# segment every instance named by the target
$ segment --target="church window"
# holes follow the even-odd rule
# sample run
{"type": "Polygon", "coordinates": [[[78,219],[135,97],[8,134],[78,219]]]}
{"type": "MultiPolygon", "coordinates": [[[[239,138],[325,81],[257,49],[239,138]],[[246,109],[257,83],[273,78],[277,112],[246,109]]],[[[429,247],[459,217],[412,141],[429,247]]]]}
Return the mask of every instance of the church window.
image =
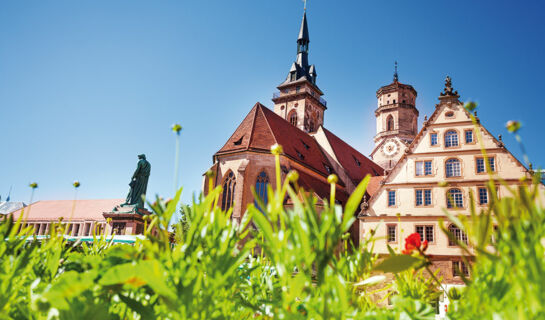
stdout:
{"type": "Polygon", "coordinates": [[[236,180],[234,173],[230,170],[229,172],[226,176],[223,186],[222,205],[222,210],[225,211],[229,209],[233,205],[234,201],[235,192],[236,180]]]}
{"type": "Polygon", "coordinates": [[[395,206],[396,204],[396,191],[394,190],[389,190],[388,193],[388,206],[391,207],[395,206]]]}
{"type": "Polygon", "coordinates": [[[455,238],[451,240],[449,236],[449,246],[454,246],[456,245],[456,241],[454,240],[458,240],[458,242],[462,242],[468,245],[468,241],[467,234],[455,225],[451,224],[448,229],[451,234],[451,235],[455,238]]]}
{"type": "Polygon", "coordinates": [[[463,195],[461,190],[457,188],[454,188],[447,191],[447,208],[463,208],[463,195]]]}
{"type": "MultiPolygon", "coordinates": [[[[483,157],[477,157],[476,160],[476,172],[479,173],[485,173],[487,169],[485,166],[485,161],[483,157]]],[[[495,159],[494,157],[490,157],[488,158],[489,166],[490,169],[493,173],[495,170],[495,159]]]]}
{"type": "Polygon", "coordinates": [[[295,110],[292,110],[289,115],[289,121],[292,125],[297,126],[297,112],[296,114],[295,110]]]}
{"type": "Polygon", "coordinates": [[[450,130],[445,133],[445,147],[451,147],[458,146],[458,133],[454,130],[450,130]]]}
{"type": "Polygon", "coordinates": [[[426,160],[428,161],[416,161],[415,164],[415,170],[416,176],[427,176],[432,175],[432,161],[430,160],[426,160]]]}
{"type": "Polygon", "coordinates": [[[243,138],[245,136],[241,136],[243,137],[241,137],[236,141],[232,143],[237,146],[242,144],[243,138]]]}
{"type": "Polygon", "coordinates": [[[448,159],[445,165],[446,177],[460,177],[461,175],[461,167],[460,160],[456,159],[448,159]]]}
{"type": "Polygon", "coordinates": [[[255,194],[257,198],[254,201],[255,206],[261,211],[263,212],[263,209],[266,208],[268,200],[267,191],[267,187],[269,183],[269,179],[265,171],[262,171],[257,177],[256,181],[255,190],[255,194]],[[260,203],[262,203],[264,207],[265,208],[261,208],[260,203]]]}
{"type": "Polygon", "coordinates": [[[431,133],[430,136],[430,143],[432,146],[436,146],[438,143],[438,137],[437,133],[431,133]]]}
{"type": "Polygon", "coordinates": [[[387,119],[387,131],[390,131],[394,130],[394,121],[392,116],[390,114],[387,119]]]}
{"type": "Polygon", "coordinates": [[[473,143],[474,141],[473,134],[473,130],[466,130],[465,133],[465,143],[473,143]]]}
{"type": "Polygon", "coordinates": [[[484,205],[488,204],[488,193],[487,188],[483,187],[481,187],[479,188],[478,189],[479,203],[480,205],[484,205]]]}

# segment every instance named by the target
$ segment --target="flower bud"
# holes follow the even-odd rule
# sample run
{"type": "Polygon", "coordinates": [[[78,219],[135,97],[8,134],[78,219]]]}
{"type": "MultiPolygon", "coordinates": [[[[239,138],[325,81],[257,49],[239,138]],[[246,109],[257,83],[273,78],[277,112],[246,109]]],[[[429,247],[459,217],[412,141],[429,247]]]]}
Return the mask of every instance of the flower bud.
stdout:
{"type": "Polygon", "coordinates": [[[289,182],[294,183],[298,180],[299,176],[298,172],[295,170],[291,170],[286,177],[289,182]]]}
{"type": "Polygon", "coordinates": [[[174,124],[173,126],[172,124],[172,131],[178,134],[180,134],[181,130],[182,130],[182,126],[178,124],[174,124]]]}
{"type": "Polygon", "coordinates": [[[464,107],[467,111],[471,112],[475,110],[477,106],[477,103],[476,103],[472,101],[469,101],[465,103],[464,107]]]}
{"type": "Polygon", "coordinates": [[[328,183],[332,184],[336,184],[338,182],[338,178],[336,174],[330,174],[327,179],[328,183]]]}
{"type": "Polygon", "coordinates": [[[76,188],[79,188],[81,184],[80,183],[80,182],[76,180],[76,181],[73,182],[73,186],[76,188]]]}
{"type": "Polygon", "coordinates": [[[33,182],[28,185],[33,189],[34,189],[38,188],[38,184],[35,182],[33,182]]]}
{"type": "Polygon", "coordinates": [[[209,178],[214,178],[216,174],[215,173],[214,171],[209,169],[209,170],[206,171],[205,175],[209,178]]]}
{"type": "Polygon", "coordinates": [[[278,144],[275,144],[271,146],[271,153],[274,155],[279,155],[283,153],[283,151],[282,146],[278,144]]]}
{"type": "Polygon", "coordinates": [[[518,121],[511,120],[507,122],[506,125],[507,130],[512,133],[516,133],[521,127],[521,123],[518,121]]]}

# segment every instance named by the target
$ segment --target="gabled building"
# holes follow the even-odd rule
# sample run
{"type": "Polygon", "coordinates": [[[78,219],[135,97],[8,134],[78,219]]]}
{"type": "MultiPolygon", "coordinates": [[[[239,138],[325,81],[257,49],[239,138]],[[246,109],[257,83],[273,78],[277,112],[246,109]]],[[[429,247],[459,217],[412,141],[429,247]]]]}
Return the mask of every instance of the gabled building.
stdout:
{"type": "MultiPolygon", "coordinates": [[[[298,184],[320,198],[329,198],[330,187],[326,179],[332,172],[339,176],[336,193],[337,203],[345,204],[349,194],[366,175],[379,176],[383,174],[383,169],[324,127],[324,114],[327,108],[327,102],[322,98],[323,93],[317,85],[317,76],[316,67],[308,62],[309,45],[310,41],[306,11],[302,20],[297,42],[297,56],[291,67],[285,80],[276,88],[280,91],[273,93],[274,111],[257,102],[222,148],[214,154],[211,170],[215,173],[214,185],[223,185],[223,192],[220,203],[223,210],[233,209],[232,219],[241,220],[249,204],[255,201],[252,189],[264,201],[268,184],[275,186],[275,160],[270,151],[271,146],[277,143],[284,148],[281,157],[282,181],[290,170],[296,170],[299,174],[298,184]]],[[[352,232],[354,242],[359,242],[359,224],[355,222],[352,232]]],[[[208,179],[204,178],[203,191],[208,191],[208,179]]]]}
{"type": "MultiPolygon", "coordinates": [[[[509,186],[521,185],[521,177],[530,176],[528,171],[506,148],[502,141],[493,136],[478,120],[477,127],[473,124],[469,113],[460,101],[458,93],[452,88],[451,78],[447,77],[444,91],[440,95],[435,110],[409,145],[399,155],[399,159],[380,183],[378,189],[359,215],[361,233],[361,237],[368,237],[371,230],[376,230],[375,236],[382,240],[377,241],[375,248],[377,253],[388,254],[387,245],[397,248],[402,248],[405,237],[414,232],[420,233],[421,239],[429,242],[428,252],[434,260],[434,267],[440,269],[440,274],[447,283],[462,282],[458,270],[468,273],[468,269],[461,260],[461,250],[439,228],[439,219],[448,220],[444,213],[445,208],[454,215],[469,215],[470,205],[470,191],[474,194],[477,208],[487,206],[490,198],[486,185],[490,178],[487,172],[488,166],[495,177],[500,178],[509,186]],[[488,158],[487,162],[481,151],[481,146],[477,139],[480,134],[488,158]],[[440,186],[440,182],[447,183],[446,187],[440,186]]],[[[448,226],[460,241],[467,242],[467,236],[453,224],[448,226]]],[[[498,197],[509,195],[508,188],[498,183],[497,187],[498,197]]],[[[399,127],[411,127],[413,120],[407,118],[404,125],[400,119],[399,127]]],[[[393,139],[405,139],[405,135],[393,139]]]]}

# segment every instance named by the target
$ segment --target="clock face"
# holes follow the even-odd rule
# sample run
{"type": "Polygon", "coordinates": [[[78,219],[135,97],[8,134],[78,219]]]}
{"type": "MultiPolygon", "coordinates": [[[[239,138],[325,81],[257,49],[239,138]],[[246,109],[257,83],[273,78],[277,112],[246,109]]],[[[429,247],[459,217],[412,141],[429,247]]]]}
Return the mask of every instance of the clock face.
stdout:
{"type": "Polygon", "coordinates": [[[397,143],[393,141],[387,141],[383,146],[382,150],[385,155],[390,157],[395,155],[398,152],[399,148],[397,143]]]}

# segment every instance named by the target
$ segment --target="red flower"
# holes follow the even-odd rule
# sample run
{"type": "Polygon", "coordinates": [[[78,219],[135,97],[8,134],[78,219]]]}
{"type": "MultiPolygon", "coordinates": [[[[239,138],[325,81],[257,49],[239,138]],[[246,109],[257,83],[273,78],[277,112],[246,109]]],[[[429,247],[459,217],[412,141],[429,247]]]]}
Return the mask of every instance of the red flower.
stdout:
{"type": "MultiPolygon", "coordinates": [[[[411,254],[415,249],[420,248],[421,244],[421,241],[420,234],[416,233],[411,233],[405,240],[405,250],[402,251],[403,254],[411,254]]],[[[425,245],[427,248],[427,241],[425,241],[425,245]]]]}
{"type": "Polygon", "coordinates": [[[422,244],[422,251],[425,252],[427,250],[428,246],[428,241],[426,240],[424,240],[422,244]]]}

